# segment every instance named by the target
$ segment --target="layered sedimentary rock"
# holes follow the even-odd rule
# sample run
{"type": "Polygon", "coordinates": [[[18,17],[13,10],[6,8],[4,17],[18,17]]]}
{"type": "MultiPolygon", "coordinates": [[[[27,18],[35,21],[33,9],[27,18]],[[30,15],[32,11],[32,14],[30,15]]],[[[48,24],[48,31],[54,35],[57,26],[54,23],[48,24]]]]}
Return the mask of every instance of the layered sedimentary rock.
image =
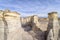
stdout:
{"type": "Polygon", "coordinates": [[[24,31],[24,30],[21,25],[20,17],[19,13],[15,12],[12,12],[8,10],[4,10],[6,11],[1,11],[0,14],[0,40],[33,40],[33,37],[31,35],[24,31]],[[28,35],[28,39],[27,37],[28,35]]]}
{"type": "Polygon", "coordinates": [[[4,11],[0,10],[0,40],[4,40],[4,23],[2,18],[3,16],[3,14],[2,16],[3,12],[4,11]]]}
{"type": "Polygon", "coordinates": [[[7,10],[8,11],[4,11],[4,16],[3,20],[4,18],[4,23],[6,23],[5,26],[6,24],[4,32],[6,33],[4,33],[5,37],[7,37],[7,39],[5,38],[4,40],[6,39],[7,40],[18,40],[16,39],[21,40],[22,40],[22,36],[21,38],[22,34],[23,31],[21,27],[20,16],[18,13],[14,12],[10,12],[7,10]],[[5,34],[6,34],[7,35],[5,35],[5,34]],[[20,38],[19,39],[19,37],[20,37],[20,38]]]}
{"type": "Polygon", "coordinates": [[[47,31],[48,23],[48,18],[39,18],[40,26],[41,30],[46,31],[47,31]]]}
{"type": "Polygon", "coordinates": [[[35,26],[43,31],[46,31],[48,26],[48,18],[40,18],[36,15],[32,15],[34,16],[23,17],[21,18],[22,26],[24,26],[26,28],[25,26],[32,26],[32,28],[34,23],[36,24],[33,26],[35,26]]]}
{"type": "Polygon", "coordinates": [[[37,15],[33,15],[35,16],[32,16],[31,21],[32,29],[35,30],[36,30],[35,27],[38,28],[40,27],[40,24],[38,20],[38,16],[37,15]]]}
{"type": "Polygon", "coordinates": [[[45,35],[43,31],[42,30],[42,29],[40,25],[39,18],[37,15],[33,15],[33,16],[28,17],[25,19],[29,19],[28,22],[26,20],[26,23],[29,23],[27,25],[29,26],[25,27],[27,29],[31,28],[28,32],[33,38],[35,40],[44,40],[45,39],[44,36],[45,35]],[[30,28],[28,28],[28,27],[29,27],[30,28]]]}
{"type": "Polygon", "coordinates": [[[60,29],[59,25],[57,12],[53,12],[48,14],[49,19],[48,30],[47,28],[48,33],[47,40],[58,40],[58,35],[59,37],[58,33],[59,35],[59,29],[60,29]]]}
{"type": "Polygon", "coordinates": [[[45,35],[40,25],[39,18],[38,16],[34,15],[32,18],[32,30],[37,34],[35,36],[37,37],[34,37],[38,39],[36,40],[44,40],[45,39],[44,36],[45,35]]]}
{"type": "Polygon", "coordinates": [[[20,36],[20,39],[18,40],[22,40],[21,33],[22,35],[22,32],[20,20],[20,15],[16,13],[11,12],[8,10],[4,10],[6,11],[1,11],[0,14],[1,14],[0,19],[0,25],[1,23],[0,28],[0,33],[1,37],[0,35],[0,40],[17,40],[20,36]],[[18,32],[20,33],[15,33],[18,32]],[[19,34],[20,34],[20,35],[19,36],[19,34]]]}
{"type": "Polygon", "coordinates": [[[22,25],[29,25],[31,21],[31,16],[23,18],[21,16],[21,21],[22,25]]]}
{"type": "Polygon", "coordinates": [[[57,40],[58,39],[59,40],[60,39],[60,36],[57,36],[60,35],[59,29],[60,29],[60,27],[59,28],[58,17],[57,17],[57,13],[56,12],[53,12],[48,14],[48,18],[47,19],[46,18],[41,18],[39,19],[39,17],[37,15],[30,16],[25,18],[21,18],[19,13],[16,12],[12,12],[10,10],[5,10],[5,11],[0,10],[0,40],[45,40],[45,39],[47,40],[57,40]],[[46,39],[46,34],[47,34],[47,39],[46,39]],[[45,33],[47,31],[47,33],[45,33]],[[48,29],[47,26],[48,26],[48,29]],[[50,18],[48,19],[48,18],[50,18]]]}

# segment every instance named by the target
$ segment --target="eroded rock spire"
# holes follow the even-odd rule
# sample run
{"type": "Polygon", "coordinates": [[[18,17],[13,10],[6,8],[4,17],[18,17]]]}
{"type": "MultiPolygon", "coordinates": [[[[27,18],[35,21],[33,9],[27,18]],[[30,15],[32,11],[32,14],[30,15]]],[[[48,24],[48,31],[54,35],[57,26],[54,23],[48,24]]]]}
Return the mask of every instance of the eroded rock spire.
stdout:
{"type": "Polygon", "coordinates": [[[47,28],[48,33],[47,40],[58,40],[59,29],[59,25],[57,12],[52,12],[48,14],[49,21],[48,26],[48,30],[47,28]]]}

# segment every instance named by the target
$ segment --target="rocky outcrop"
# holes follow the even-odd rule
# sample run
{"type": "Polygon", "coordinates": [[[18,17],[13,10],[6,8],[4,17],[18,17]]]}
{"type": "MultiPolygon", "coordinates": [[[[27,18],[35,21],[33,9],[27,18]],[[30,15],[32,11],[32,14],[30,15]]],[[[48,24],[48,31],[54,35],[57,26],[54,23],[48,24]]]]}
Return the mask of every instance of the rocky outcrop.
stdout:
{"type": "Polygon", "coordinates": [[[16,12],[12,12],[8,10],[4,10],[6,11],[0,11],[0,40],[33,40],[33,37],[31,35],[24,31],[24,30],[21,25],[20,15],[16,12]],[[28,35],[28,39],[27,37],[28,35]]]}
{"type": "Polygon", "coordinates": [[[4,40],[4,27],[3,18],[2,20],[3,14],[2,16],[3,12],[4,11],[0,10],[0,40],[4,40]]]}
{"type": "Polygon", "coordinates": [[[47,28],[48,33],[47,40],[58,40],[59,36],[58,38],[59,34],[58,36],[59,32],[59,28],[60,29],[59,25],[57,12],[53,12],[48,14],[49,19],[48,30],[47,28]]]}
{"type": "MultiPolygon", "coordinates": [[[[19,21],[20,21],[20,15],[16,13],[11,12],[9,10],[2,11],[0,13],[1,16],[0,16],[0,23],[1,25],[0,25],[0,34],[1,36],[0,36],[0,40],[17,40],[18,39],[18,37],[21,37],[22,35],[21,34],[22,34],[22,28],[21,28],[21,23],[19,21]],[[19,34],[15,32],[19,31],[19,34]],[[18,27],[17,27],[18,26],[18,27]],[[14,35],[15,34],[15,35],[14,35]],[[20,34],[20,35],[19,34],[20,34]]],[[[19,39],[22,40],[22,38],[19,39]]]]}
{"type": "Polygon", "coordinates": [[[45,36],[44,31],[43,32],[41,25],[40,27],[39,17],[35,15],[33,16],[32,17],[32,24],[31,22],[32,26],[32,29],[35,33],[35,35],[33,34],[37,40],[45,40],[45,36]]]}
{"type": "Polygon", "coordinates": [[[27,17],[24,18],[20,17],[20,14],[16,12],[13,12],[9,10],[5,10],[5,11],[0,10],[0,40],[58,40],[56,39],[60,40],[60,29],[58,21],[57,13],[55,12],[50,13],[48,14],[48,18],[40,18],[36,15],[31,16],[27,17]],[[58,37],[58,35],[59,35],[59,36],[58,37]]]}
{"type": "Polygon", "coordinates": [[[26,22],[26,26],[24,26],[25,31],[26,31],[32,36],[34,40],[44,40],[45,38],[44,37],[45,35],[41,28],[39,20],[39,17],[36,15],[35,15],[25,18],[26,22]],[[29,30],[29,31],[26,30],[30,29],[29,30]],[[28,18],[28,22],[27,20],[28,18]]]}

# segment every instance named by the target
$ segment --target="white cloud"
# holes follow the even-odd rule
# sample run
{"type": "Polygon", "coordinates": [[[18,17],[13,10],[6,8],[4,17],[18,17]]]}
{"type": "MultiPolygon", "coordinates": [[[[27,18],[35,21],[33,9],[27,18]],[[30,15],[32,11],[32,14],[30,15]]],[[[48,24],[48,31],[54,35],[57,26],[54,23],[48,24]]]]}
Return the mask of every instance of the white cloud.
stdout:
{"type": "Polygon", "coordinates": [[[60,3],[60,0],[56,0],[54,1],[60,3]]]}
{"type": "MultiPolygon", "coordinates": [[[[23,16],[36,15],[43,17],[46,17],[48,13],[48,12],[57,11],[59,12],[60,10],[59,11],[60,8],[59,8],[56,6],[49,3],[49,1],[45,2],[47,4],[42,4],[42,1],[40,4],[39,2],[34,4],[33,1],[31,5],[31,2],[26,4],[23,4],[19,5],[20,3],[19,1],[18,4],[5,4],[7,3],[3,4],[0,4],[0,6],[7,7],[5,8],[10,7],[17,9],[15,10],[22,13],[20,14],[23,16]],[[33,12],[31,13],[28,12],[33,12]],[[58,9],[57,10],[57,8],[58,8],[58,9]],[[38,13],[40,14],[37,14],[38,13]]],[[[60,0],[55,0],[56,2],[60,2],[60,0]]],[[[52,1],[53,0],[51,0],[51,1],[52,1]]],[[[53,3],[54,3],[54,2],[53,1],[53,3]]],[[[60,14],[59,15],[60,17],[60,14]]]]}
{"type": "Polygon", "coordinates": [[[0,6],[9,7],[20,8],[22,6],[10,4],[0,4],[0,6]]]}
{"type": "Polygon", "coordinates": [[[25,16],[23,17],[29,16],[36,15],[40,17],[47,17],[49,15],[47,14],[40,14],[42,13],[38,14],[37,13],[33,14],[35,13],[30,14],[22,13],[21,15],[22,17],[25,16]]]}

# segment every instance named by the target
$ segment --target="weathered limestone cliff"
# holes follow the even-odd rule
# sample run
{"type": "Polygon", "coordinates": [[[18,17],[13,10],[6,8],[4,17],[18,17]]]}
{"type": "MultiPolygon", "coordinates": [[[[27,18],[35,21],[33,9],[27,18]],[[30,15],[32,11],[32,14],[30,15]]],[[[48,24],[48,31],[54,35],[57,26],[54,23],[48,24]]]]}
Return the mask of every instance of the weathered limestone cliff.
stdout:
{"type": "Polygon", "coordinates": [[[0,10],[0,40],[4,40],[3,36],[4,38],[4,24],[2,19],[3,15],[2,16],[3,12],[4,11],[0,10]]]}
{"type": "MultiPolygon", "coordinates": [[[[34,40],[37,39],[37,40],[50,40],[51,39],[51,40],[54,39],[54,37],[53,37],[53,32],[54,32],[55,40],[56,40],[57,37],[59,39],[58,36],[59,35],[59,31],[58,30],[59,30],[59,22],[58,22],[58,17],[57,17],[58,16],[56,12],[53,12],[48,14],[48,18],[39,18],[38,16],[35,15],[25,18],[26,21],[25,21],[25,24],[27,24],[27,25],[25,25],[25,28],[26,30],[29,29],[29,31],[28,32],[29,34],[32,34],[33,38],[34,38],[34,40]],[[28,18],[29,20],[27,21],[28,18]],[[33,31],[32,33],[31,31],[33,31]],[[57,33],[56,33],[57,30],[57,33]],[[29,18],[30,18],[30,19],[29,18]],[[53,30],[53,31],[52,31],[53,30]],[[47,32],[47,33],[46,32],[47,32]],[[57,35],[56,35],[57,34],[57,35]],[[39,36],[38,36],[39,35],[39,36]],[[47,35],[47,36],[46,36],[47,35]],[[51,36],[51,37],[50,37],[51,36]]],[[[24,20],[23,21],[24,21],[24,20]]],[[[23,23],[23,22],[22,22],[23,23]]]]}
{"type": "Polygon", "coordinates": [[[48,30],[47,28],[48,33],[47,40],[60,40],[58,39],[59,37],[59,29],[60,29],[59,25],[57,12],[53,12],[48,14],[49,19],[48,30]]]}
{"type": "MultiPolygon", "coordinates": [[[[24,24],[24,29],[25,29],[25,31],[27,31],[33,37],[34,40],[44,40],[45,38],[44,37],[45,36],[43,31],[42,28],[41,29],[40,22],[39,22],[39,17],[37,15],[35,15],[25,18],[23,21],[26,20],[25,24],[24,24]],[[27,20],[27,19],[29,19],[27,20]]],[[[24,22],[23,22],[24,23],[24,22]]],[[[22,25],[23,25],[23,24],[22,25]]]]}
{"type": "MultiPolygon", "coordinates": [[[[20,15],[15,12],[14,13],[9,11],[9,10],[2,11],[0,13],[1,16],[0,16],[0,23],[1,25],[0,25],[0,34],[1,36],[0,36],[0,40],[17,40],[18,38],[22,36],[21,34],[22,34],[21,23],[19,21],[20,21],[20,15]],[[19,31],[19,33],[15,33],[19,31]],[[18,27],[17,26],[18,26],[18,27]],[[20,34],[20,35],[19,35],[20,34]]],[[[22,38],[19,39],[22,40],[22,38]]]]}
{"type": "Polygon", "coordinates": [[[24,30],[21,25],[20,16],[17,12],[12,12],[8,10],[4,10],[6,11],[0,11],[0,40],[33,40],[32,36],[30,35],[26,32],[24,30]],[[28,35],[28,39],[27,37],[28,35]]]}
{"type": "Polygon", "coordinates": [[[60,29],[58,19],[57,12],[53,12],[48,14],[48,18],[40,18],[36,15],[31,16],[27,17],[24,18],[20,17],[20,14],[16,12],[13,12],[9,10],[5,10],[5,11],[0,10],[0,40],[60,40],[60,29]],[[59,35],[59,36],[58,37],[58,35],[59,35]]]}

